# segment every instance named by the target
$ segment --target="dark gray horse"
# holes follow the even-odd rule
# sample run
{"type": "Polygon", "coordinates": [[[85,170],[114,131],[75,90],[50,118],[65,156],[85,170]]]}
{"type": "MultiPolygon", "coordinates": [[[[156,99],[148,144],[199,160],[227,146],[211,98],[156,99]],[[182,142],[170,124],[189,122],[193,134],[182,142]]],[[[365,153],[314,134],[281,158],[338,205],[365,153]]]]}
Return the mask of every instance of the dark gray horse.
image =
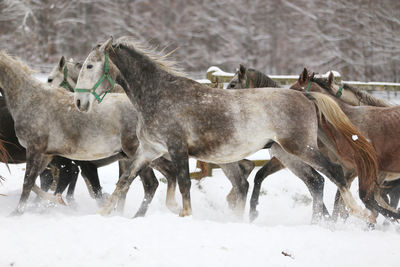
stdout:
{"type": "MultiPolygon", "coordinates": [[[[112,85],[114,80],[124,79],[127,84],[122,85],[138,114],[138,123],[137,136],[140,143],[131,168],[131,172],[121,177],[114,192],[102,208],[102,213],[108,214],[113,208],[121,193],[127,190],[137,173],[155,159],[165,156],[171,159],[177,171],[178,184],[182,195],[183,207],[180,215],[184,216],[192,214],[190,198],[190,183],[188,164],[188,155],[206,162],[225,163],[237,161],[267,146],[278,146],[325,174],[337,185],[354,215],[369,220],[370,212],[362,209],[356,202],[348,188],[340,166],[332,163],[320,152],[317,143],[317,133],[319,124],[316,107],[323,115],[326,121],[324,127],[343,135],[349,140],[352,134],[356,134],[360,137],[357,142],[349,142],[362,157],[358,157],[359,164],[365,168],[365,179],[372,180],[376,179],[376,161],[372,147],[368,143],[350,123],[338,106],[329,97],[315,93],[309,94],[309,98],[300,92],[273,88],[250,90],[218,90],[200,84],[179,74],[163,56],[152,51],[141,49],[132,42],[129,37],[122,37],[113,45],[112,37],[102,45],[97,46],[89,55],[84,63],[78,79],[75,97],[75,102],[78,109],[86,113],[97,108],[93,103],[96,99],[100,101],[112,85]]],[[[363,192],[370,193],[369,188],[359,187],[363,192]]]]}

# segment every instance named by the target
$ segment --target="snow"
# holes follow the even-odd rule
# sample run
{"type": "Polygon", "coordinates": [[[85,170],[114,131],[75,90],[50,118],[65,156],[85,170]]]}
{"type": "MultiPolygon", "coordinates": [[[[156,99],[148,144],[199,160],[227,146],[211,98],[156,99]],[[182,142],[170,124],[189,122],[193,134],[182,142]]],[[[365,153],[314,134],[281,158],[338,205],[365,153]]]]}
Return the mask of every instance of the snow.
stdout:
{"type": "MultiPolygon", "coordinates": [[[[89,195],[82,179],[79,178],[75,195],[76,207],[33,204],[35,196],[31,196],[26,213],[19,217],[8,217],[17,204],[21,190],[25,164],[11,165],[11,175],[4,164],[0,164],[0,172],[6,179],[0,187],[0,200],[0,235],[3,239],[0,243],[0,266],[241,266],[245,265],[260,266],[398,266],[400,234],[398,225],[384,225],[380,217],[375,231],[368,230],[364,223],[352,217],[345,223],[341,222],[334,224],[326,222],[311,226],[311,206],[310,195],[302,182],[287,170],[281,171],[267,178],[262,187],[259,209],[260,216],[251,224],[248,220],[248,206],[243,220],[236,218],[228,207],[225,198],[230,189],[230,184],[219,169],[213,170],[213,177],[204,178],[200,182],[193,180],[191,191],[193,215],[184,219],[170,212],[165,206],[166,184],[161,182],[146,217],[131,219],[138,207],[143,196],[143,190],[139,179],[135,180],[128,195],[124,215],[105,217],[96,214],[97,207],[95,202],[89,195]],[[292,255],[284,256],[282,252],[292,255]]],[[[99,169],[102,185],[105,192],[111,193],[115,186],[118,169],[116,163],[99,169]]],[[[330,211],[336,188],[328,181],[325,187],[325,202],[330,211]]],[[[264,149],[251,158],[266,158],[267,154],[264,149]]],[[[255,170],[249,179],[251,192],[255,170]]],[[[190,160],[191,171],[194,171],[195,161],[190,160]]],[[[352,185],[352,192],[356,194],[356,185],[352,185]]],[[[180,196],[177,190],[177,199],[180,204],[180,196]]],[[[158,172],[157,177],[162,178],[158,172]]]]}

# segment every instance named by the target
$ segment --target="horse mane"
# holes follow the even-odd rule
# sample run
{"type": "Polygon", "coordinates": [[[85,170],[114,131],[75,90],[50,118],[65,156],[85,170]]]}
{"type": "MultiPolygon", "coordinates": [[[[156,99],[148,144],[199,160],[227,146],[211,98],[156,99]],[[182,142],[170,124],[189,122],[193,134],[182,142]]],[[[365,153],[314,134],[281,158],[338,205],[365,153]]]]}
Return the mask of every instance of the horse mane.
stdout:
{"type": "MultiPolygon", "coordinates": [[[[360,102],[366,105],[380,107],[388,107],[392,106],[385,101],[381,99],[379,99],[364,91],[353,87],[347,84],[343,84],[343,88],[352,92],[358,98],[360,102]]],[[[333,92],[327,78],[322,78],[310,77],[311,81],[316,83],[321,87],[328,91],[331,95],[335,96],[335,92],[333,92]]]]}
{"type": "Polygon", "coordinates": [[[379,99],[364,91],[344,83],[343,86],[343,88],[352,92],[357,96],[362,103],[372,106],[383,107],[388,107],[392,106],[392,105],[381,99],[379,99]]]}
{"type": "Polygon", "coordinates": [[[17,57],[14,57],[8,54],[5,50],[1,50],[0,53],[0,58],[1,58],[5,59],[8,63],[13,65],[13,66],[22,70],[26,73],[26,74],[31,75],[35,73],[35,71],[29,67],[29,66],[24,63],[23,63],[21,59],[17,57]]]}
{"type": "Polygon", "coordinates": [[[257,70],[250,68],[246,71],[252,72],[254,76],[254,86],[255,88],[270,87],[280,88],[280,85],[275,81],[269,77],[265,74],[257,70]]]}
{"type": "Polygon", "coordinates": [[[160,50],[158,50],[158,47],[152,47],[148,45],[144,45],[136,41],[133,37],[129,36],[124,36],[117,39],[114,44],[113,47],[121,46],[126,48],[129,50],[134,50],[146,56],[153,62],[159,66],[160,68],[169,73],[177,76],[186,77],[185,73],[181,69],[181,68],[177,66],[177,62],[169,59],[169,56],[174,53],[177,49],[171,50],[173,51],[166,52],[167,46],[160,50]]]}

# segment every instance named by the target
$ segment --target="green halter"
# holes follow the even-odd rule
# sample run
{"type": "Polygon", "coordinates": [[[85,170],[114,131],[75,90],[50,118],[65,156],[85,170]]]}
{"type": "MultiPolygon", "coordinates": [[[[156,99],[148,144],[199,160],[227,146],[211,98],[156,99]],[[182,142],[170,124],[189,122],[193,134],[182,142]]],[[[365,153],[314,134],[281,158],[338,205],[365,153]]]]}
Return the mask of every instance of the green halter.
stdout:
{"type": "Polygon", "coordinates": [[[343,86],[340,86],[339,89],[336,94],[336,97],[339,98],[342,96],[343,86]]]}
{"type": "Polygon", "coordinates": [[[305,92],[308,92],[310,90],[311,84],[311,80],[309,80],[306,87],[305,92]]]}
{"type": "Polygon", "coordinates": [[[74,89],[68,81],[67,79],[68,77],[68,69],[66,65],[64,68],[64,76],[63,80],[59,85],[59,87],[65,87],[63,88],[68,89],[72,92],[74,92],[74,89]]]}
{"type": "Polygon", "coordinates": [[[100,104],[108,92],[109,93],[112,88],[113,88],[115,83],[113,79],[111,77],[109,73],[109,67],[108,56],[108,52],[105,53],[105,58],[104,73],[100,79],[98,81],[93,87],[92,89],[81,89],[75,88],[75,92],[85,92],[92,93],[96,98],[98,102],[100,104]],[[103,96],[101,98],[96,92],[97,87],[107,78],[111,85],[109,89],[105,92],[103,96]]]}

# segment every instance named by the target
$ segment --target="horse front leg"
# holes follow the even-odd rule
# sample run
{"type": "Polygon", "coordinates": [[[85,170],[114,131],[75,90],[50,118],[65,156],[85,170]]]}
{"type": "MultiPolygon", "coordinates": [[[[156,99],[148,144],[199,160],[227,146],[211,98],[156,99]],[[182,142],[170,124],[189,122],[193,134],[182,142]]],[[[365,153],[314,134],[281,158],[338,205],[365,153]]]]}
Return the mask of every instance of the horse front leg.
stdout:
{"type": "Polygon", "coordinates": [[[188,151],[187,144],[182,140],[174,140],[175,142],[170,143],[168,146],[168,152],[171,158],[174,168],[176,172],[179,188],[182,196],[182,209],[179,215],[182,217],[192,215],[191,201],[190,196],[191,181],[190,179],[189,168],[188,151]]]}
{"type": "Polygon", "coordinates": [[[25,209],[27,200],[34,185],[35,181],[39,174],[43,172],[43,171],[50,162],[52,158],[51,157],[29,149],[27,149],[27,159],[26,168],[23,187],[19,203],[16,209],[11,215],[19,215],[23,213],[25,209]]]}
{"type": "Polygon", "coordinates": [[[130,166],[121,176],[118,181],[115,190],[105,202],[98,212],[99,214],[104,215],[109,215],[115,207],[119,199],[124,196],[127,192],[131,184],[134,180],[141,169],[145,168],[151,161],[160,156],[159,154],[152,152],[149,148],[147,151],[140,145],[138,149],[137,149],[130,166]]]}

